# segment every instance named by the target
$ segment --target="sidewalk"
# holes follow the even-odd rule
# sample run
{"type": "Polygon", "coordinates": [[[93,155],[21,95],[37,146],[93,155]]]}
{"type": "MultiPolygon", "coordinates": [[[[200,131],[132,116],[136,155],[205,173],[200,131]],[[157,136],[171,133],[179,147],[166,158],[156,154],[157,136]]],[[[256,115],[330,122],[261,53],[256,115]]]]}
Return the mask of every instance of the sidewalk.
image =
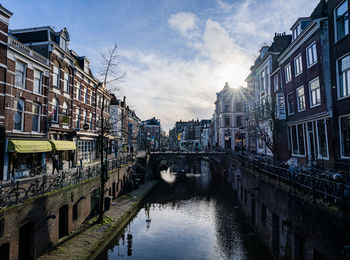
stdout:
{"type": "Polygon", "coordinates": [[[95,224],[82,231],[77,231],[69,236],[71,237],[60,244],[52,251],[46,253],[42,256],[38,258],[42,260],[77,259],[81,260],[86,259],[93,259],[97,257],[114,237],[137,211],[142,200],[158,183],[158,181],[150,181],[142,185],[138,189],[120,197],[115,200],[115,205],[111,205],[110,211],[105,212],[105,218],[102,224],[95,224]]]}

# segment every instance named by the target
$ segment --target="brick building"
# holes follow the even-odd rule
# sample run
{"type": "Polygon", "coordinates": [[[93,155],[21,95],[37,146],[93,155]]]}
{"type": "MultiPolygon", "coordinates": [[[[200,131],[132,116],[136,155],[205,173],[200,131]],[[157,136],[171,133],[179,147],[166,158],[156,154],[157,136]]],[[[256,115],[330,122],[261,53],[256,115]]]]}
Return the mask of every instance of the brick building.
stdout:
{"type": "Polygon", "coordinates": [[[286,102],[287,110],[287,130],[289,138],[289,146],[290,156],[300,159],[302,162],[313,161],[319,162],[323,165],[331,165],[334,160],[332,137],[332,107],[330,73],[329,51],[328,38],[328,25],[325,2],[321,1],[315,9],[310,17],[299,18],[291,28],[293,35],[293,39],[290,45],[279,55],[278,60],[280,68],[281,81],[286,102]]]}
{"type": "Polygon", "coordinates": [[[333,136],[335,151],[335,168],[349,172],[350,168],[350,47],[349,24],[350,0],[335,0],[333,1],[328,1],[328,12],[330,59],[331,64],[330,69],[331,88],[333,101],[333,136]]]}

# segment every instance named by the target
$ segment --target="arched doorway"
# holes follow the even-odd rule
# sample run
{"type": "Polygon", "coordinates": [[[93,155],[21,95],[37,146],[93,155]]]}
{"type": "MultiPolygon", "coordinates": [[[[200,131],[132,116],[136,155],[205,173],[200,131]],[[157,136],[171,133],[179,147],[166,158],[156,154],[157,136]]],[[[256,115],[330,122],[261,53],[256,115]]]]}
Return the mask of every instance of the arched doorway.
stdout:
{"type": "Polygon", "coordinates": [[[21,260],[34,260],[34,238],[35,226],[34,222],[29,222],[21,227],[19,233],[19,238],[18,259],[21,260]]]}
{"type": "Polygon", "coordinates": [[[97,215],[99,211],[100,195],[100,189],[99,187],[94,189],[91,192],[91,210],[90,214],[91,216],[95,216],[97,215]]]}
{"type": "Polygon", "coordinates": [[[63,205],[59,210],[59,238],[61,238],[67,235],[68,235],[68,205],[63,205]]]}

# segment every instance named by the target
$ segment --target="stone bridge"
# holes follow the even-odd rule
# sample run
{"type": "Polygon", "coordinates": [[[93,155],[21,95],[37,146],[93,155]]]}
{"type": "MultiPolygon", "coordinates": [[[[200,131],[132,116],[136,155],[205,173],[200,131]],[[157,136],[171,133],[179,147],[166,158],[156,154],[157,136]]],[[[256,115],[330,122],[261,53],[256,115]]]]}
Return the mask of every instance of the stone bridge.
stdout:
{"type": "Polygon", "coordinates": [[[200,160],[208,161],[211,165],[211,169],[217,171],[224,170],[227,164],[228,160],[227,154],[224,152],[152,152],[149,156],[147,161],[146,174],[149,177],[159,173],[162,163],[166,162],[168,164],[177,163],[181,163],[185,165],[190,165],[194,162],[200,160]]]}

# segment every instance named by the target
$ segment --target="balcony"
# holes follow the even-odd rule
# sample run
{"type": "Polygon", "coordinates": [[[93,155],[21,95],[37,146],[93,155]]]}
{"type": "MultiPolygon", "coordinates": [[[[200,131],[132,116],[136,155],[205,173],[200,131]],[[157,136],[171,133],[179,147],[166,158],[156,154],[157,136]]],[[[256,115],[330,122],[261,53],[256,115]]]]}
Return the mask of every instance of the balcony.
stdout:
{"type": "Polygon", "coordinates": [[[20,42],[9,36],[8,39],[8,46],[25,55],[38,62],[45,66],[49,66],[49,60],[45,57],[38,53],[34,51],[20,42]]]}

